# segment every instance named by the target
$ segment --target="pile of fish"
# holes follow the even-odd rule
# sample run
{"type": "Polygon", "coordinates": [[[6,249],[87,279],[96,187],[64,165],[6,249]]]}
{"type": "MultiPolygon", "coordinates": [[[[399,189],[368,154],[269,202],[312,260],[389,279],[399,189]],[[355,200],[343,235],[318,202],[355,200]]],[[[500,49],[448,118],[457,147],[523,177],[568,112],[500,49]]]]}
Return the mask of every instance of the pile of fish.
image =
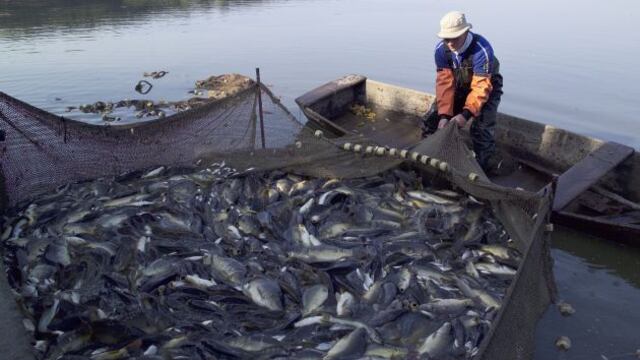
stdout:
{"type": "Polygon", "coordinates": [[[194,169],[159,169],[65,186],[21,207],[15,216],[6,217],[2,236],[8,277],[24,316],[24,325],[34,336],[39,359],[115,359],[135,357],[141,359],[271,359],[276,358],[315,359],[473,359],[491,327],[522,256],[510,246],[510,239],[488,206],[467,195],[423,185],[419,175],[398,168],[372,177],[347,180],[308,178],[278,171],[241,173],[219,162],[194,169]]]}

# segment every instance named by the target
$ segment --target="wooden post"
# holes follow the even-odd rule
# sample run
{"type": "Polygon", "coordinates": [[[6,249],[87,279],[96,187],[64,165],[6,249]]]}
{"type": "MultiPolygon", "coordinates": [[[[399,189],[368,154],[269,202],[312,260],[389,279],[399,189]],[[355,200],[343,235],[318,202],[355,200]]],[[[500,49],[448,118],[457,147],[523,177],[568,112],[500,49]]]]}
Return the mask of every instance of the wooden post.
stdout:
{"type": "Polygon", "coordinates": [[[256,68],[257,91],[258,101],[259,111],[260,127],[261,135],[262,147],[264,150],[265,146],[265,141],[264,126],[263,113],[261,95],[261,89],[260,72],[259,68],[256,68]]]}

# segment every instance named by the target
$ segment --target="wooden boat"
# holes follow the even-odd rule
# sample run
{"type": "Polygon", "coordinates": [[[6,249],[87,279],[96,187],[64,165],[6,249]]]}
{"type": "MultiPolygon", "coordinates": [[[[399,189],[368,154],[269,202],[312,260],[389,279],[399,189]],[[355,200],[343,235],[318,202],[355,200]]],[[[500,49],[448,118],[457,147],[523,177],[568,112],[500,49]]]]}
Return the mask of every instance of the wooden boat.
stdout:
{"type": "MultiPolygon", "coordinates": [[[[556,181],[557,187],[552,221],[616,241],[640,245],[640,167],[640,154],[630,147],[585,136],[551,126],[500,113],[497,119],[496,139],[499,151],[498,155],[505,165],[500,175],[492,176],[490,180],[502,185],[537,191],[552,181],[556,181]]],[[[296,101],[309,121],[308,126],[321,129],[335,137],[351,134],[361,134],[380,144],[407,149],[421,140],[420,118],[426,113],[434,100],[434,95],[371,80],[359,75],[349,75],[323,85],[300,96],[296,101]],[[374,110],[375,118],[368,119],[355,115],[351,110],[354,103],[374,110]]]]}

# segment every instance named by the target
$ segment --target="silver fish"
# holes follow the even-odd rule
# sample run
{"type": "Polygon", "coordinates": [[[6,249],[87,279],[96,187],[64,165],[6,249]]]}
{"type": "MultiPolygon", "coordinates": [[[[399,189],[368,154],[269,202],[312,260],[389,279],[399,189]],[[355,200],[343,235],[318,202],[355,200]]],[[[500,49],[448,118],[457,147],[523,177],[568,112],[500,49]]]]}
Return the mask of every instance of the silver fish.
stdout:
{"type": "Polygon", "coordinates": [[[498,258],[506,260],[517,256],[517,250],[508,247],[496,244],[486,244],[481,246],[480,245],[480,250],[484,252],[488,253],[498,258]]]}
{"type": "Polygon", "coordinates": [[[246,273],[246,266],[232,258],[220,256],[212,253],[211,255],[203,259],[205,265],[210,265],[213,277],[230,285],[238,288],[243,284],[246,273]]]}
{"type": "Polygon", "coordinates": [[[349,334],[342,338],[332,347],[324,358],[324,360],[341,359],[358,359],[366,351],[366,343],[365,339],[366,335],[366,331],[362,328],[357,328],[349,334]]]}
{"type": "Polygon", "coordinates": [[[246,296],[250,298],[254,303],[273,311],[283,311],[282,294],[280,287],[276,281],[266,278],[257,278],[245,284],[242,289],[246,296]]]}
{"type": "Polygon", "coordinates": [[[339,316],[348,316],[353,314],[353,308],[355,307],[356,303],[355,297],[349,292],[345,291],[345,292],[336,293],[336,298],[337,302],[336,307],[336,314],[339,316]]]}
{"type": "Polygon", "coordinates": [[[498,309],[501,307],[501,303],[491,295],[485,291],[479,289],[471,288],[468,283],[464,280],[456,277],[455,281],[457,286],[462,292],[466,296],[481,304],[488,309],[498,309]]]}
{"type": "Polygon", "coordinates": [[[296,196],[294,195],[305,193],[312,190],[314,183],[311,181],[306,180],[302,180],[302,181],[297,182],[292,185],[288,193],[289,196],[296,196]]]}
{"type": "Polygon", "coordinates": [[[455,314],[463,312],[466,309],[474,305],[473,300],[469,299],[443,299],[435,298],[425,304],[420,305],[420,310],[425,310],[429,312],[436,313],[455,314]]]}
{"type": "Polygon", "coordinates": [[[327,245],[320,245],[318,246],[306,248],[295,251],[291,251],[288,253],[289,257],[298,259],[304,262],[308,263],[331,262],[337,262],[354,256],[354,253],[352,249],[348,249],[327,245]]]}
{"type": "Polygon", "coordinates": [[[226,341],[227,344],[233,347],[249,352],[259,352],[271,348],[275,347],[280,346],[278,341],[269,336],[261,334],[251,336],[246,336],[234,337],[226,341]]]}
{"type": "Polygon", "coordinates": [[[158,176],[159,175],[165,170],[165,166],[161,166],[148,172],[147,173],[142,175],[141,178],[144,179],[158,176]]]}
{"type": "Polygon", "coordinates": [[[300,207],[299,212],[301,215],[305,215],[309,212],[315,201],[315,199],[314,198],[310,198],[309,200],[300,207]]]}
{"type": "Polygon", "coordinates": [[[364,356],[375,358],[386,359],[402,359],[406,358],[408,354],[408,350],[405,348],[385,345],[372,344],[368,345],[364,356]]]}
{"type": "Polygon", "coordinates": [[[486,274],[497,276],[510,278],[515,276],[517,271],[509,266],[497,264],[489,263],[485,263],[484,262],[475,264],[475,268],[481,273],[486,274]]]}
{"type": "Polygon", "coordinates": [[[320,235],[322,239],[328,238],[332,238],[342,234],[353,226],[347,223],[329,223],[321,227],[320,231],[320,235]]]}
{"type": "Polygon", "coordinates": [[[377,343],[381,343],[382,340],[379,334],[372,328],[366,324],[362,322],[354,320],[345,319],[339,318],[329,315],[324,318],[327,322],[340,325],[343,325],[354,328],[360,328],[364,329],[371,340],[377,343]]]}
{"type": "Polygon", "coordinates": [[[322,206],[327,204],[333,201],[333,200],[336,196],[341,195],[351,196],[355,193],[353,191],[345,187],[341,187],[333,190],[328,191],[321,195],[318,199],[318,205],[322,206]]]}
{"type": "Polygon", "coordinates": [[[53,303],[42,315],[38,323],[38,331],[43,333],[48,331],[48,327],[58,311],[59,305],[59,299],[55,298],[53,303]]]}
{"type": "Polygon", "coordinates": [[[433,203],[443,205],[451,205],[456,204],[452,201],[444,198],[427,192],[415,190],[416,191],[407,191],[407,195],[411,198],[428,203],[433,203]]]}
{"type": "Polygon", "coordinates": [[[450,322],[445,322],[438,330],[427,337],[421,345],[417,348],[418,353],[423,355],[425,354],[434,359],[447,353],[449,348],[452,341],[451,329],[452,327],[450,322]]]}
{"type": "Polygon", "coordinates": [[[47,248],[45,255],[46,259],[52,262],[63,266],[67,266],[71,264],[71,259],[66,241],[62,238],[51,243],[47,248]]]}
{"type": "Polygon", "coordinates": [[[318,246],[322,244],[313,234],[310,234],[306,227],[302,223],[292,227],[291,232],[292,240],[302,246],[307,247],[311,247],[318,246]]]}
{"type": "Polygon", "coordinates": [[[307,288],[304,292],[302,298],[303,310],[302,315],[305,316],[317,310],[324,304],[328,297],[328,288],[325,286],[320,284],[307,288]]]}
{"type": "Polygon", "coordinates": [[[212,280],[200,278],[199,276],[195,275],[188,275],[184,277],[186,282],[195,286],[201,288],[205,289],[216,285],[216,282],[212,280]]]}
{"type": "MultiPolygon", "coordinates": [[[[139,204],[143,202],[149,198],[149,194],[137,194],[135,195],[128,196],[121,198],[114,199],[106,202],[102,205],[106,208],[120,207],[127,206],[136,206],[135,204],[139,204]]],[[[145,204],[153,204],[150,202],[145,202],[145,204]]],[[[141,206],[143,205],[136,205],[141,206]]]]}

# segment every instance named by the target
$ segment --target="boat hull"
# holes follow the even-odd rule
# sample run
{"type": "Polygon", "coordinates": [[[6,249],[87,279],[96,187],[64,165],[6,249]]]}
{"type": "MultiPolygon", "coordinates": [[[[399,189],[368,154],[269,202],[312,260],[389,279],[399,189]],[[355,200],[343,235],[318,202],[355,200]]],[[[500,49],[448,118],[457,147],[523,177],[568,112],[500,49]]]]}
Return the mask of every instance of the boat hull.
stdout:
{"type": "MultiPolygon", "coordinates": [[[[338,137],[347,133],[358,132],[380,144],[399,147],[410,147],[420,139],[420,121],[435,100],[435,96],[428,93],[375,81],[359,75],[349,75],[316,88],[299,97],[296,101],[314,127],[323,129],[333,136],[338,137]],[[365,104],[378,110],[405,114],[414,118],[413,123],[408,125],[406,121],[392,126],[380,126],[381,120],[376,124],[354,124],[353,117],[345,116],[353,104],[365,104]]],[[[497,119],[496,143],[503,158],[513,159],[517,164],[517,170],[507,176],[499,176],[491,179],[500,184],[535,191],[541,188],[603,146],[605,141],[542,123],[528,120],[499,112],[497,119]]],[[[611,220],[613,214],[593,212],[579,197],[554,213],[554,221],[607,238],[640,246],[640,211],[637,224],[632,220],[625,222],[611,220]]],[[[633,205],[640,203],[640,170],[640,156],[637,151],[615,167],[598,181],[597,186],[605,191],[618,194],[633,205]]]]}

